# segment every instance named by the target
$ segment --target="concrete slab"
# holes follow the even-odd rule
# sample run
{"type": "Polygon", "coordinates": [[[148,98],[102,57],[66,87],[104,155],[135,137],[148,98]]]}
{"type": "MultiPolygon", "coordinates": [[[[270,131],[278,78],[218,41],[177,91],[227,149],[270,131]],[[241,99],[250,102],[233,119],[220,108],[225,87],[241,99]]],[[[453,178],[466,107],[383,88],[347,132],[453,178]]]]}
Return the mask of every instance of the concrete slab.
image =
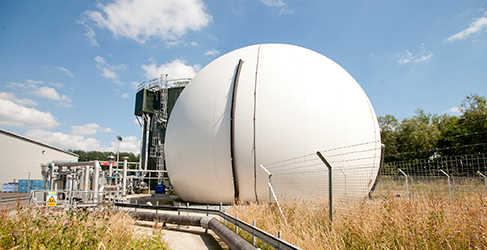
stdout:
{"type": "MultiPolygon", "coordinates": [[[[169,249],[174,250],[199,249],[218,250],[229,249],[227,245],[215,234],[210,230],[206,234],[204,229],[200,227],[186,226],[167,225],[162,231],[164,233],[164,237],[163,237],[166,242],[169,249]]],[[[149,232],[155,227],[160,227],[161,223],[157,224],[157,225],[153,222],[146,222],[139,221],[137,224],[139,230],[149,232]]]]}

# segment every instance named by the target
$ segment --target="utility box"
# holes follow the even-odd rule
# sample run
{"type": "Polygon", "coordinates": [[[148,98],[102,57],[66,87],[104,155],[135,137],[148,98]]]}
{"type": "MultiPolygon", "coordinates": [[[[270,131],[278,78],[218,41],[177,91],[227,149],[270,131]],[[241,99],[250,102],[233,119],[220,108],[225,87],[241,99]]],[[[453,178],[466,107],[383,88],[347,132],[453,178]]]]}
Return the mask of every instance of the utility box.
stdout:
{"type": "Polygon", "coordinates": [[[155,93],[144,88],[139,91],[136,95],[135,111],[134,114],[138,116],[142,116],[143,113],[148,113],[152,114],[154,110],[156,101],[155,98],[155,93]]]}

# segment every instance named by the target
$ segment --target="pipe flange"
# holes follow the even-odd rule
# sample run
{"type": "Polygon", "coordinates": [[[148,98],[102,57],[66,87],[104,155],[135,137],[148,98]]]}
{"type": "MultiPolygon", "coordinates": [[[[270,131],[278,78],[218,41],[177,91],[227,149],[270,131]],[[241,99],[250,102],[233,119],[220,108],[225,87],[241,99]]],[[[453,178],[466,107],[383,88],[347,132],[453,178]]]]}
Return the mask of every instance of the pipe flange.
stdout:
{"type": "Polygon", "coordinates": [[[204,229],[209,229],[209,221],[214,218],[211,216],[207,216],[203,217],[200,221],[201,227],[206,228],[204,229]]]}

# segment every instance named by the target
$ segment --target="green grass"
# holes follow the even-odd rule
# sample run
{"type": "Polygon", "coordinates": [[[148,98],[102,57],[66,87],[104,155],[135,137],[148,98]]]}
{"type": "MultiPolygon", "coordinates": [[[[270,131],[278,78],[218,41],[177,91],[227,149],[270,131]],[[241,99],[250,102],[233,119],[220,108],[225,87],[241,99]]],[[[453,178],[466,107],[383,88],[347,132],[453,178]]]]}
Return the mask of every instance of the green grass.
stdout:
{"type": "Polygon", "coordinates": [[[97,210],[97,212],[92,212],[80,210],[64,211],[45,208],[41,209],[32,207],[28,208],[22,208],[17,204],[17,209],[8,211],[6,210],[0,211],[0,249],[166,249],[162,233],[159,229],[154,229],[151,234],[141,234],[134,226],[135,220],[124,213],[119,213],[108,207],[97,210]]]}

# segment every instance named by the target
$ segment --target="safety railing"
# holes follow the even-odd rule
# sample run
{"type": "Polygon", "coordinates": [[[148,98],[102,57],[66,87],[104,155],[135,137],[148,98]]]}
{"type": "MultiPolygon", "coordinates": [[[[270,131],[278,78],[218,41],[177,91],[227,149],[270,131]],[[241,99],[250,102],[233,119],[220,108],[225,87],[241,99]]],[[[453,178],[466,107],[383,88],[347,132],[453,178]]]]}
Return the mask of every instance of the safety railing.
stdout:
{"type": "Polygon", "coordinates": [[[27,196],[22,196],[20,197],[3,198],[0,198],[0,204],[5,203],[15,202],[20,201],[24,201],[29,199],[29,197],[27,196]]]}
{"type": "Polygon", "coordinates": [[[120,192],[116,190],[98,191],[77,191],[55,190],[32,190],[30,194],[27,198],[29,202],[29,205],[33,205],[41,207],[46,207],[50,206],[57,207],[62,207],[68,209],[72,209],[78,207],[90,207],[97,206],[105,202],[117,202],[124,201],[124,199],[120,192]],[[51,196],[53,200],[49,200],[51,196]]]}

